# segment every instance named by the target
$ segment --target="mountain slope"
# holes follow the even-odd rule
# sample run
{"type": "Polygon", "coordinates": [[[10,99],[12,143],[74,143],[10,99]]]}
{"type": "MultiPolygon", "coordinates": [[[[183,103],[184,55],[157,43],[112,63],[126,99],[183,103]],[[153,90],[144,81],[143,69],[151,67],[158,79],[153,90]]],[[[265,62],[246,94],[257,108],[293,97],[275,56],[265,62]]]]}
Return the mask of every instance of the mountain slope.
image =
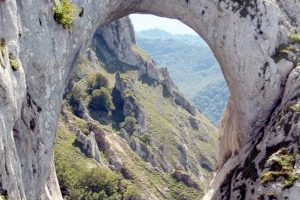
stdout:
{"type": "Polygon", "coordinates": [[[171,76],[175,83],[184,94],[211,120],[215,123],[218,124],[229,95],[229,92],[219,65],[210,49],[204,41],[199,36],[191,35],[174,35],[158,29],[149,29],[151,30],[136,32],[136,36],[137,44],[147,51],[160,66],[168,67],[171,76]]]}
{"type": "Polygon", "coordinates": [[[215,165],[217,131],[215,127],[184,98],[173,84],[165,69],[157,69],[149,56],[134,44],[134,36],[128,19],[124,18],[98,30],[94,38],[92,48],[82,57],[66,91],[64,104],[59,125],[58,136],[55,147],[55,157],[58,176],[62,191],[65,198],[74,200],[87,198],[94,199],[197,199],[201,198],[215,165]],[[92,185],[86,178],[87,176],[105,180],[99,183],[96,190],[92,190],[92,185]],[[116,42],[121,40],[127,43],[116,42]]]}

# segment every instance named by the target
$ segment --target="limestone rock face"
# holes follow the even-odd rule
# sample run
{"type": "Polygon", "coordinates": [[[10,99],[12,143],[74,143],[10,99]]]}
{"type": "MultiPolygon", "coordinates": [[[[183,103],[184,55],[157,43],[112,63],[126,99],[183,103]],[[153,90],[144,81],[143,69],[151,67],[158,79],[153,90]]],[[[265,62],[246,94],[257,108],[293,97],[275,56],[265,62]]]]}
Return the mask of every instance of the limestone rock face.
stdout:
{"type": "Polygon", "coordinates": [[[133,116],[137,120],[138,128],[138,133],[141,134],[143,133],[145,129],[146,121],[145,112],[143,107],[134,97],[129,94],[134,80],[122,80],[119,73],[116,74],[116,79],[115,88],[120,92],[124,102],[123,111],[124,116],[127,117],[133,116]]]}
{"type": "Polygon", "coordinates": [[[290,199],[294,200],[299,199],[299,183],[298,176],[300,160],[299,143],[299,127],[300,121],[299,116],[300,112],[299,85],[299,74],[300,70],[298,66],[297,68],[293,69],[288,78],[282,100],[272,114],[268,122],[259,132],[256,138],[253,138],[252,142],[246,145],[242,148],[241,153],[237,154],[228,160],[218,172],[213,181],[211,189],[204,199],[270,199],[290,199]]]}
{"type": "MultiPolygon", "coordinates": [[[[132,23],[131,23],[130,19],[125,17],[98,29],[97,30],[95,34],[95,42],[101,41],[99,37],[106,42],[107,46],[108,53],[112,53],[116,55],[110,55],[117,58],[122,61],[127,63],[132,64],[136,63],[138,59],[137,59],[136,55],[132,53],[132,49],[131,48],[132,44],[135,44],[135,35],[132,23]]],[[[108,54],[104,54],[105,59],[104,60],[108,61],[108,60],[113,58],[108,54]]]]}
{"type": "Polygon", "coordinates": [[[88,136],[84,135],[80,130],[77,134],[77,137],[75,142],[76,144],[87,157],[93,158],[98,162],[100,163],[100,152],[95,139],[95,135],[94,132],[91,132],[88,136]]]}
{"type": "MultiPolygon", "coordinates": [[[[248,185],[244,186],[246,178],[233,187],[228,184],[238,179],[239,173],[230,173],[233,166],[239,166],[243,169],[247,169],[243,163],[246,158],[256,158],[266,151],[268,147],[284,141],[293,143],[297,137],[298,120],[294,119],[297,113],[289,114],[293,119],[291,128],[285,136],[281,130],[273,130],[270,118],[278,116],[274,111],[286,107],[289,102],[293,103],[299,97],[289,98],[300,91],[297,85],[292,84],[299,72],[293,71],[284,89],[285,81],[289,74],[289,70],[281,70],[273,58],[277,47],[287,41],[287,33],[292,27],[299,28],[300,10],[298,0],[252,0],[246,1],[200,0],[179,1],[171,0],[102,0],[74,0],[73,3],[84,10],[83,17],[77,17],[71,29],[67,30],[54,21],[53,12],[54,1],[0,1],[0,39],[5,42],[1,45],[0,90],[0,191],[11,199],[28,199],[32,200],[49,199],[61,199],[51,161],[53,144],[63,93],[79,54],[87,47],[94,32],[100,26],[131,13],[149,13],[181,20],[192,28],[204,38],[215,54],[222,68],[231,93],[231,97],[224,115],[220,141],[222,154],[220,168],[212,186],[214,190],[208,198],[221,199],[217,186],[224,183],[223,191],[230,191],[237,186],[250,199],[248,185]],[[9,60],[10,55],[18,63],[19,69],[14,71],[9,60]],[[251,153],[261,141],[260,153],[251,153]],[[262,140],[253,143],[253,138],[262,140]],[[283,96],[280,107],[277,106],[283,96]]],[[[276,194],[287,195],[289,199],[297,198],[298,185],[294,184],[290,189],[276,194]]],[[[229,198],[236,199],[235,193],[229,193],[229,198]]],[[[126,51],[122,50],[119,57],[126,55],[126,51]]],[[[261,187],[256,181],[253,187],[261,187]]],[[[296,169],[300,165],[295,161],[296,169]]]]}

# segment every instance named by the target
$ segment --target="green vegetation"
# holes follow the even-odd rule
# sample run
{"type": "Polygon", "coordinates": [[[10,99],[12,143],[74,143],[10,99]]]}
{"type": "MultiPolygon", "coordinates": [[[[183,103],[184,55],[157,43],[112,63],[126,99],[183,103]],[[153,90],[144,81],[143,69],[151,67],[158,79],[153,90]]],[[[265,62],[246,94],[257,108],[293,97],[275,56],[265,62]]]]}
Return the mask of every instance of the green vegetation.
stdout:
{"type": "Polygon", "coordinates": [[[142,197],[141,192],[136,188],[138,187],[130,186],[129,186],[126,191],[124,195],[124,200],[137,200],[142,199],[142,197]]]}
{"type": "Polygon", "coordinates": [[[93,74],[88,77],[87,82],[88,91],[90,94],[94,91],[93,90],[102,88],[103,87],[107,88],[109,87],[109,83],[107,78],[102,74],[98,72],[98,73],[93,74]]]}
{"type": "Polygon", "coordinates": [[[274,181],[280,177],[282,177],[283,178],[282,183],[284,187],[284,188],[288,188],[292,186],[295,181],[297,180],[298,176],[294,173],[294,169],[295,159],[294,155],[288,153],[287,149],[284,148],[272,155],[271,160],[273,163],[270,171],[264,173],[261,177],[261,181],[264,186],[270,182],[274,181]]]}
{"type": "Polygon", "coordinates": [[[141,138],[139,138],[144,144],[151,145],[151,136],[147,134],[143,134],[143,135],[139,137],[141,138]]]}
{"type": "Polygon", "coordinates": [[[13,70],[18,70],[20,66],[18,60],[15,58],[17,57],[15,57],[11,54],[9,54],[9,61],[11,66],[13,70]]]}
{"type": "Polygon", "coordinates": [[[108,169],[102,168],[92,168],[81,172],[72,189],[69,199],[75,200],[90,199],[117,199],[115,200],[120,199],[120,195],[121,196],[118,192],[118,174],[114,173],[108,169]]]}
{"type": "MultiPolygon", "coordinates": [[[[75,147],[73,143],[76,137],[74,134],[69,131],[61,120],[55,147],[55,160],[57,175],[62,192],[66,200],[96,200],[100,199],[105,200],[119,200],[123,196],[130,200],[140,200],[140,191],[129,182],[123,178],[117,173],[112,171],[105,167],[98,167],[95,161],[86,157],[81,153],[79,148],[75,147]]],[[[70,127],[72,123],[78,124],[80,122],[86,123],[78,118],[70,122],[70,127]]],[[[89,125],[85,124],[84,129],[89,125]]]]}
{"type": "MultiPolygon", "coordinates": [[[[211,173],[199,165],[199,156],[204,157],[213,164],[216,150],[217,133],[215,127],[201,114],[197,112],[195,118],[201,122],[201,128],[196,131],[191,127],[188,119],[190,114],[180,107],[175,105],[172,99],[163,95],[164,90],[161,84],[149,84],[142,80],[138,80],[139,75],[138,68],[125,65],[120,61],[110,61],[100,60],[103,64],[95,65],[84,56],[79,62],[79,66],[75,71],[72,79],[75,83],[72,90],[66,94],[66,100],[59,126],[55,148],[55,159],[58,177],[65,199],[86,199],[90,200],[107,199],[114,199],[137,200],[147,197],[151,199],[188,200],[201,199],[203,195],[204,183],[199,180],[197,174],[201,173],[205,177],[209,177],[211,173]],[[79,148],[74,145],[78,130],[88,136],[93,130],[100,152],[101,165],[91,158],[86,158],[79,148]],[[188,148],[187,159],[190,178],[199,184],[199,188],[191,186],[182,181],[178,181],[173,178],[173,173],[168,172],[167,168],[177,166],[184,158],[183,153],[179,150],[178,145],[184,145],[188,148]],[[146,119],[144,134],[132,134],[140,128],[134,115],[125,117],[123,113],[125,100],[121,97],[133,98],[138,104],[143,105],[146,119]],[[81,108],[88,106],[89,110],[83,110],[93,118],[92,126],[87,120],[76,117],[75,107],[81,108]],[[122,93],[115,88],[116,74],[119,70],[125,89],[122,93]],[[121,127],[131,133],[130,137],[123,137],[121,127]],[[98,135],[96,130],[90,127],[95,126],[102,130],[102,134],[98,135]],[[110,110],[112,104],[116,110],[110,110]],[[72,104],[70,99],[75,100],[72,104]]],[[[134,108],[129,108],[127,115],[134,108]]]]}
{"type": "Polygon", "coordinates": [[[7,200],[8,199],[7,196],[5,196],[1,194],[0,195],[0,199],[3,200],[7,200]]]}
{"type": "Polygon", "coordinates": [[[106,88],[100,88],[102,89],[97,89],[93,91],[91,101],[90,99],[89,108],[90,108],[95,111],[104,111],[108,112],[114,109],[114,106],[112,100],[111,92],[106,88]]]}
{"type": "Polygon", "coordinates": [[[133,50],[136,54],[141,56],[143,60],[147,61],[148,62],[152,62],[152,60],[150,56],[142,49],[136,45],[134,44],[131,45],[132,52],[133,50]]]}
{"type": "MultiPolygon", "coordinates": [[[[123,195],[124,200],[140,200],[143,195],[152,195],[154,194],[162,199],[179,200],[185,199],[188,200],[201,199],[203,192],[187,186],[183,182],[178,182],[172,178],[172,174],[168,173],[161,173],[153,171],[151,167],[135,155],[128,145],[124,145],[121,141],[115,141],[108,145],[117,147],[114,151],[122,160],[127,169],[130,169],[133,179],[132,181],[125,180],[121,175],[116,172],[112,171],[105,167],[97,167],[97,163],[92,159],[85,157],[78,147],[73,145],[76,135],[71,132],[77,125],[81,131],[86,132],[89,128],[88,122],[74,116],[67,109],[66,114],[68,119],[67,123],[61,120],[65,117],[60,120],[55,147],[55,161],[58,178],[63,195],[66,200],[81,200],[85,199],[92,200],[96,200],[101,199],[106,200],[119,199],[123,195]],[[119,144],[124,149],[119,152],[119,144]],[[163,188],[168,188],[165,193],[163,188]]],[[[107,153],[101,154],[101,162],[107,165],[107,153]]],[[[108,134],[109,139],[116,138],[116,134],[108,134]]]]}
{"type": "Polygon", "coordinates": [[[75,16],[78,12],[78,10],[75,5],[74,6],[70,0],[60,0],[54,7],[53,9],[54,13],[54,18],[56,22],[62,25],[64,29],[71,29],[75,19],[75,16]]]}
{"type": "Polygon", "coordinates": [[[288,35],[289,40],[291,40],[291,41],[296,43],[300,42],[300,34],[298,33],[293,32],[289,32],[288,35]]]}
{"type": "Polygon", "coordinates": [[[124,122],[122,123],[121,124],[121,128],[124,128],[127,132],[128,133],[131,135],[134,134],[134,133],[137,129],[137,121],[135,117],[129,116],[127,117],[126,117],[124,122]]]}
{"type": "Polygon", "coordinates": [[[276,172],[272,171],[270,172],[266,172],[261,178],[262,184],[264,185],[268,184],[268,183],[276,180],[277,178],[282,177],[283,177],[283,182],[284,188],[288,188],[292,186],[297,179],[298,178],[294,173],[288,172],[276,172]]]}
{"type": "MultiPolygon", "coordinates": [[[[200,37],[195,35],[188,35],[172,34],[158,29],[136,32],[136,37],[137,45],[150,54],[150,55],[159,66],[167,67],[172,79],[181,92],[199,108],[203,114],[216,124],[218,124],[229,95],[229,91],[220,67],[218,63],[210,49],[200,37]]],[[[166,96],[168,95],[166,89],[165,91],[166,96]]]]}
{"type": "Polygon", "coordinates": [[[277,62],[282,59],[285,59],[290,61],[293,62],[295,67],[300,65],[300,34],[295,31],[291,31],[288,33],[288,37],[289,41],[287,43],[280,46],[279,47],[276,54],[275,53],[274,60],[277,62]]]}
{"type": "Polygon", "coordinates": [[[300,115],[300,101],[299,101],[295,103],[290,105],[289,108],[290,110],[298,115],[300,115]]]}
{"type": "Polygon", "coordinates": [[[71,92],[71,98],[75,100],[79,100],[81,98],[86,98],[87,96],[83,89],[79,84],[75,84],[71,92]]]}

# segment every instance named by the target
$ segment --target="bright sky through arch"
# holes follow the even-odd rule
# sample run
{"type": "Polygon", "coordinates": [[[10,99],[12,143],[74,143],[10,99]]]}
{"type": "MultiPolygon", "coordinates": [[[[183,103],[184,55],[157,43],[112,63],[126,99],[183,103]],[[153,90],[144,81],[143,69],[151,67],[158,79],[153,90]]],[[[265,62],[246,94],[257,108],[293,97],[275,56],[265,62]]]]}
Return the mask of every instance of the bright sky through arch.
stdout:
{"type": "Polygon", "coordinates": [[[131,14],[130,17],[134,26],[135,30],[135,31],[139,31],[157,28],[158,29],[164,30],[173,34],[190,34],[197,35],[197,33],[189,27],[177,20],[173,19],[165,18],[147,14],[131,14]]]}

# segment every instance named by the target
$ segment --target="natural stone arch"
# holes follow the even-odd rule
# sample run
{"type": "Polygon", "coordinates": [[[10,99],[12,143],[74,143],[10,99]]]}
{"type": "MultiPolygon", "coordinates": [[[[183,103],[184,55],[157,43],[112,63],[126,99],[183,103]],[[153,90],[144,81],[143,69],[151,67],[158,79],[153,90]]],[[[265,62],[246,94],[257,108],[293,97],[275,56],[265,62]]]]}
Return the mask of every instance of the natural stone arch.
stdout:
{"type": "MultiPolygon", "coordinates": [[[[292,20],[295,25],[299,25],[299,17],[294,20],[295,14],[300,11],[295,7],[293,12],[286,12],[287,3],[282,1],[276,3],[270,0],[227,1],[223,0],[107,0],[100,1],[92,0],[74,0],[75,5],[84,10],[83,16],[77,18],[74,25],[70,31],[64,29],[54,21],[52,8],[55,1],[46,0],[37,2],[9,1],[0,1],[0,36],[6,40],[6,49],[17,57],[21,65],[21,69],[16,71],[0,69],[1,76],[0,81],[1,88],[0,119],[0,150],[1,160],[0,167],[2,187],[6,189],[11,199],[61,199],[57,186],[53,165],[52,152],[59,111],[62,101],[62,97],[64,89],[75,64],[77,56],[87,47],[94,31],[100,26],[131,13],[146,13],[166,17],[178,19],[192,28],[206,41],[213,51],[221,66],[232,95],[226,109],[221,128],[221,150],[220,159],[221,163],[240,150],[241,146],[253,136],[258,128],[263,125],[273,109],[283,90],[280,85],[284,83],[291,67],[281,70],[271,57],[275,52],[276,46],[286,41],[286,29],[292,20]]],[[[291,6],[294,1],[290,0],[291,6]]]]}
{"type": "Polygon", "coordinates": [[[220,158],[220,164],[227,160],[230,156],[237,153],[244,143],[250,139],[255,133],[265,122],[270,114],[282,92],[280,85],[284,84],[288,75],[289,69],[282,71],[272,58],[279,44],[285,42],[287,32],[286,28],[283,24],[284,18],[279,6],[271,1],[258,1],[256,0],[243,2],[233,1],[228,2],[220,0],[212,1],[190,1],[186,0],[178,1],[171,1],[142,1],[126,3],[128,7],[124,11],[120,10],[113,19],[132,13],[143,13],[154,14],[159,16],[178,19],[193,29],[205,40],[212,50],[220,64],[231,94],[231,96],[221,123],[220,158]]]}

